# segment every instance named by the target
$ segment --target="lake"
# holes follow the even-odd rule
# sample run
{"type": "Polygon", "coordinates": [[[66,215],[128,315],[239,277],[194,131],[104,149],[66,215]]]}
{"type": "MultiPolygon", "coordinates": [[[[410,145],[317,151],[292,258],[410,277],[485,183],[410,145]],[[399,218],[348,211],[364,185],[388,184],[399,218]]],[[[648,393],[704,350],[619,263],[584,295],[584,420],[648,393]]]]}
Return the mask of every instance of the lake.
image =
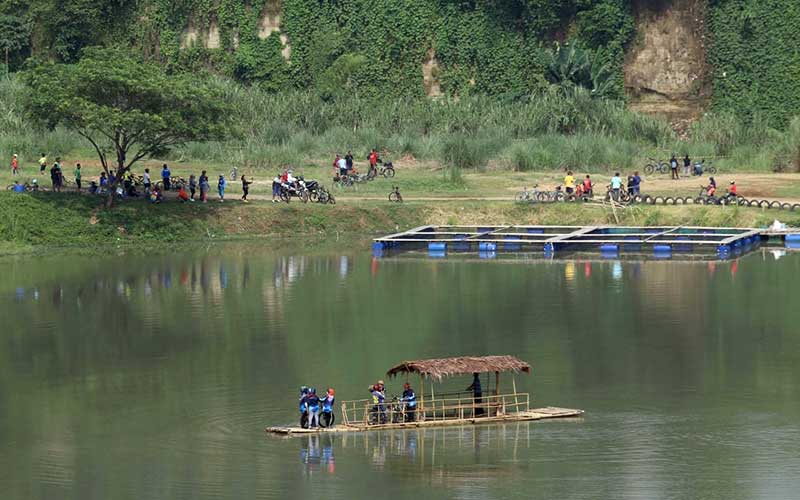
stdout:
{"type": "MultiPolygon", "coordinates": [[[[732,261],[604,261],[590,255],[569,260],[398,257],[375,261],[365,243],[337,250],[314,250],[312,245],[243,243],[148,254],[140,252],[85,256],[55,251],[49,256],[1,258],[0,313],[6,325],[0,332],[0,490],[4,499],[70,499],[353,498],[576,499],[795,498],[800,490],[800,308],[792,302],[800,293],[800,255],[764,249],[732,261]],[[299,386],[335,387],[338,400],[365,398],[367,387],[404,359],[510,353],[531,363],[533,374],[517,376],[518,389],[531,393],[534,405],[582,408],[585,418],[488,426],[286,438],[266,436],[264,426],[295,423],[299,386]]],[[[447,379],[444,389],[465,389],[471,377],[447,379]]],[[[402,380],[387,380],[389,395],[401,392],[402,380]]]]}

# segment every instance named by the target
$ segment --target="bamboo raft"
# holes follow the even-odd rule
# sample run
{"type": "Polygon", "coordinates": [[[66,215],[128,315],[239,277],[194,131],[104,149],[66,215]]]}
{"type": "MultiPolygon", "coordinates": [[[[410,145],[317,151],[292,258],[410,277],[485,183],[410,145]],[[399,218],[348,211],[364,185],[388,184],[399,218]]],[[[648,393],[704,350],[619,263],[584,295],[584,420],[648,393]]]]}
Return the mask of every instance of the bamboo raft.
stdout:
{"type": "Polygon", "coordinates": [[[417,428],[454,426],[479,425],[510,422],[529,421],[564,418],[575,418],[583,415],[584,410],[553,407],[544,407],[503,415],[458,419],[436,420],[428,420],[412,422],[402,422],[372,425],[356,424],[343,424],[328,428],[307,429],[296,426],[280,426],[266,427],[265,432],[272,434],[288,435],[299,434],[338,433],[417,428]]]}
{"type": "Polygon", "coordinates": [[[393,377],[403,374],[417,373],[420,377],[420,396],[413,411],[395,401],[378,406],[375,401],[366,399],[346,401],[341,404],[341,422],[332,427],[309,429],[298,426],[276,426],[264,428],[268,434],[292,435],[327,433],[339,433],[454,426],[478,425],[563,418],[573,418],[582,416],[584,410],[553,407],[530,408],[530,398],[528,393],[517,392],[514,374],[531,372],[530,365],[512,356],[482,356],[406,361],[390,369],[386,376],[393,377]],[[425,379],[438,381],[447,376],[473,374],[477,377],[483,372],[489,378],[493,371],[495,384],[494,391],[468,396],[447,394],[437,398],[433,393],[433,383],[429,398],[424,397],[425,379]],[[512,372],[512,393],[500,393],[500,372],[512,372]]]}

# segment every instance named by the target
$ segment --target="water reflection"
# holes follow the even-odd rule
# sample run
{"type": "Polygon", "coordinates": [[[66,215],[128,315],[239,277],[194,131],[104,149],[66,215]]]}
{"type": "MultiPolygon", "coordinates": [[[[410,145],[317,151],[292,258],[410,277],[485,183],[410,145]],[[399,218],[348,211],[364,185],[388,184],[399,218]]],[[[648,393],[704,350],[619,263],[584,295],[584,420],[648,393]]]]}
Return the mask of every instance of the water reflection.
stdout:
{"type": "Polygon", "coordinates": [[[310,476],[317,472],[323,472],[331,475],[336,472],[336,466],[334,452],[334,436],[327,434],[310,434],[306,437],[300,437],[300,461],[304,466],[304,471],[306,475],[310,476]]]}

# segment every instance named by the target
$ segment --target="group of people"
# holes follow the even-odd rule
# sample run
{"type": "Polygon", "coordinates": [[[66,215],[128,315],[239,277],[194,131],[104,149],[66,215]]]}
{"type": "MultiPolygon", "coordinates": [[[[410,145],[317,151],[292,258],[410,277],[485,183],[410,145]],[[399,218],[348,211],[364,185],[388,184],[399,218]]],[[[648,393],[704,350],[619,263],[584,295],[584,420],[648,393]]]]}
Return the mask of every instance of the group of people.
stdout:
{"type": "MultiPolygon", "coordinates": [[[[333,388],[328,388],[326,393],[321,399],[316,392],[316,388],[310,387],[302,386],[300,390],[299,408],[301,415],[301,426],[303,421],[307,422],[307,427],[311,429],[320,427],[320,413],[332,415],[335,398],[335,392],[333,388]]],[[[332,426],[333,419],[329,420],[332,426]]]]}
{"type": "MultiPolygon", "coordinates": [[[[90,194],[105,194],[111,192],[120,197],[138,197],[143,195],[153,203],[161,202],[165,192],[175,188],[175,180],[168,165],[163,164],[160,174],[161,181],[160,185],[152,179],[149,167],[144,169],[143,177],[135,176],[130,166],[121,170],[109,169],[108,173],[102,171],[97,180],[92,180],[87,189],[90,194]],[[136,189],[139,184],[144,189],[142,194],[136,189]]],[[[199,192],[198,200],[206,202],[211,186],[206,170],[202,170],[200,176],[190,175],[188,181],[179,180],[177,185],[178,199],[182,202],[194,202],[199,192]]],[[[61,157],[57,157],[50,168],[50,174],[53,192],[60,192],[66,183],[61,157]]],[[[76,188],[79,193],[83,187],[82,165],[76,162],[73,174],[76,188]]],[[[228,183],[224,175],[220,174],[217,183],[217,190],[220,202],[224,201],[226,188],[228,183]]],[[[247,202],[251,181],[243,174],[240,178],[242,189],[242,201],[247,202]]],[[[46,154],[42,153],[38,161],[40,176],[47,171],[48,159],[46,154]]],[[[12,176],[17,176],[20,172],[18,155],[14,153],[11,163],[12,176]]],[[[38,181],[35,177],[31,182],[35,190],[38,186],[38,181]]],[[[26,186],[16,182],[20,187],[18,191],[23,192],[26,186]]]]}
{"type": "MultiPolygon", "coordinates": [[[[402,414],[402,421],[407,422],[414,422],[416,419],[416,414],[417,402],[415,393],[407,381],[403,386],[403,392],[401,397],[397,402],[400,406],[393,408],[392,422],[396,423],[401,420],[399,418],[402,414]]],[[[389,416],[387,410],[385,388],[384,380],[379,380],[375,383],[367,388],[372,399],[372,423],[377,424],[386,424],[389,420],[389,416]]]]}
{"type": "MultiPolygon", "coordinates": [[[[683,166],[683,174],[685,177],[694,176],[701,176],[703,173],[705,160],[695,161],[693,166],[690,156],[687,153],[682,160],[683,166]]],[[[674,153],[672,155],[669,162],[670,165],[671,179],[676,180],[680,179],[679,172],[679,161],[674,153]]]]}
{"type": "MultiPolygon", "coordinates": [[[[333,164],[334,174],[334,179],[356,173],[354,163],[354,158],[352,152],[348,150],[346,155],[336,154],[333,164]]],[[[377,165],[382,162],[379,154],[375,148],[372,148],[367,156],[367,160],[369,163],[369,170],[370,174],[373,170],[377,170],[377,165]]]]}
{"type": "MultiPolygon", "coordinates": [[[[572,171],[568,171],[564,179],[564,190],[567,195],[573,195],[577,197],[592,198],[594,193],[594,184],[589,174],[578,184],[572,171]]],[[[638,171],[635,171],[627,177],[627,192],[631,197],[640,194],[640,190],[642,179],[638,171]]],[[[620,176],[620,172],[616,172],[610,180],[608,188],[611,195],[615,200],[618,199],[620,194],[625,187],[622,177],[620,176]]]]}
{"type": "MultiPolygon", "coordinates": [[[[710,198],[716,197],[717,186],[716,181],[713,177],[709,177],[709,183],[705,188],[706,196],[710,198]]],[[[730,181],[729,187],[726,193],[722,198],[738,198],[738,189],[735,181],[730,181]]]]}

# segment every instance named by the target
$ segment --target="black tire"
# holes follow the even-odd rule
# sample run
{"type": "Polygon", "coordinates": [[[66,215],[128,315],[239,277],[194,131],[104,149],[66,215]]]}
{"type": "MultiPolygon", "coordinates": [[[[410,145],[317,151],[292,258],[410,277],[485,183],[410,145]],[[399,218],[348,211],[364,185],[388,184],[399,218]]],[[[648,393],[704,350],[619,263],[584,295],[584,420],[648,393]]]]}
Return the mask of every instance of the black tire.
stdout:
{"type": "Polygon", "coordinates": [[[389,201],[392,202],[402,203],[402,196],[397,192],[393,192],[389,194],[389,201]]]}
{"type": "Polygon", "coordinates": [[[564,193],[562,192],[557,192],[553,197],[553,201],[559,202],[564,201],[564,193]]]}
{"type": "Polygon", "coordinates": [[[375,169],[370,168],[367,173],[366,178],[368,180],[374,180],[377,175],[377,170],[375,169]]]}
{"type": "Polygon", "coordinates": [[[635,203],[642,203],[644,199],[644,198],[642,195],[638,194],[634,196],[632,200],[635,203]]]}
{"type": "Polygon", "coordinates": [[[327,428],[333,426],[335,420],[335,416],[333,412],[328,413],[323,411],[320,415],[319,423],[322,428],[327,428]]]}
{"type": "Polygon", "coordinates": [[[10,191],[14,189],[15,185],[13,184],[9,185],[8,185],[6,189],[10,191]]]}
{"type": "Polygon", "coordinates": [[[762,208],[770,208],[770,204],[768,200],[762,200],[759,202],[759,206],[762,208]]]}
{"type": "Polygon", "coordinates": [[[515,201],[519,203],[522,203],[530,200],[529,194],[526,192],[520,192],[522,193],[518,193],[515,197],[515,201]]]}
{"type": "Polygon", "coordinates": [[[674,205],[675,203],[675,199],[671,197],[666,197],[664,201],[664,204],[667,205],[674,205]]]}
{"type": "Polygon", "coordinates": [[[782,204],[781,205],[781,209],[784,210],[791,210],[792,205],[788,203],[784,203],[782,204]]]}
{"type": "Polygon", "coordinates": [[[683,204],[686,205],[691,204],[695,201],[694,200],[692,197],[688,196],[683,198],[683,204]]]}
{"type": "Polygon", "coordinates": [[[395,175],[395,170],[392,168],[388,168],[384,170],[383,176],[386,178],[393,178],[395,175]]]}
{"type": "Polygon", "coordinates": [[[655,168],[654,165],[650,164],[647,164],[644,168],[644,170],[645,174],[650,175],[651,175],[655,172],[655,168]]]}
{"type": "Polygon", "coordinates": [[[769,208],[774,209],[780,209],[781,207],[781,203],[777,201],[774,201],[769,204],[769,208]]]}
{"type": "Polygon", "coordinates": [[[654,199],[654,204],[665,204],[665,200],[663,197],[657,196],[654,199]]]}
{"type": "Polygon", "coordinates": [[[300,192],[299,195],[300,200],[304,203],[308,203],[309,199],[309,195],[307,191],[304,190],[300,192]]]}
{"type": "Polygon", "coordinates": [[[291,197],[287,189],[281,189],[279,197],[280,197],[280,199],[286,203],[289,203],[291,197]]]}
{"type": "Polygon", "coordinates": [[[308,421],[308,415],[305,411],[301,414],[300,421],[300,427],[304,429],[307,429],[309,424],[308,421]]]}
{"type": "Polygon", "coordinates": [[[327,203],[330,204],[336,204],[336,202],[334,196],[331,194],[328,195],[327,203]]]}
{"type": "Polygon", "coordinates": [[[544,192],[540,192],[536,194],[536,200],[543,203],[549,201],[549,196],[544,192]]]}
{"type": "Polygon", "coordinates": [[[708,174],[712,175],[717,173],[717,169],[715,167],[711,166],[707,167],[709,168],[705,168],[703,172],[708,174]]]}
{"type": "Polygon", "coordinates": [[[748,200],[742,197],[738,197],[737,200],[737,204],[740,206],[747,206],[749,202],[748,201],[748,200]]]}
{"type": "Polygon", "coordinates": [[[750,200],[748,203],[750,207],[758,207],[760,206],[760,202],[757,200],[750,200]]]}
{"type": "Polygon", "coordinates": [[[800,204],[794,204],[791,206],[791,210],[793,211],[797,211],[796,210],[800,209],[800,204]]]}
{"type": "Polygon", "coordinates": [[[571,202],[577,201],[575,200],[577,199],[576,196],[574,194],[570,194],[566,196],[566,201],[571,202]]]}
{"type": "Polygon", "coordinates": [[[318,202],[319,196],[319,192],[317,191],[311,191],[313,192],[309,192],[308,197],[310,202],[318,202]]]}

